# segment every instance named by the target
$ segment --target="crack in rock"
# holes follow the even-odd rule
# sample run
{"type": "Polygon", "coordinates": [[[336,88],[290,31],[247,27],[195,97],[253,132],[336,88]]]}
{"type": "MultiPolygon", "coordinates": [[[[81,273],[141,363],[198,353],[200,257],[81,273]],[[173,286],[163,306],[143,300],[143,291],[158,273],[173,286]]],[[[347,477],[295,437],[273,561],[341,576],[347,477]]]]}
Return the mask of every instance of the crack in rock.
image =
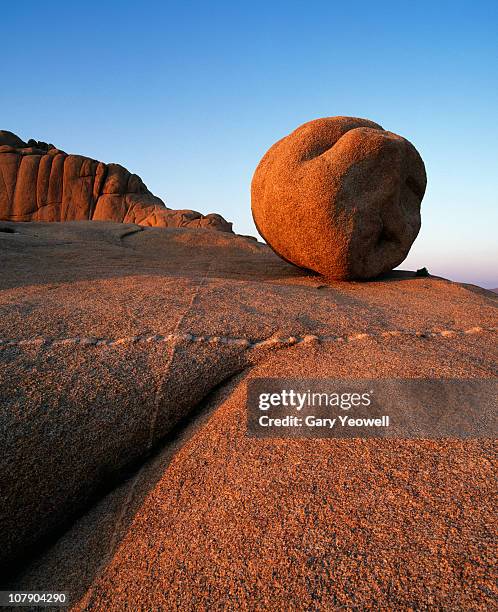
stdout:
{"type": "Polygon", "coordinates": [[[404,330],[388,330],[371,333],[361,332],[341,336],[337,335],[318,335],[308,334],[303,336],[297,335],[282,337],[275,335],[267,338],[255,339],[243,337],[211,335],[197,335],[192,333],[148,334],[142,334],[117,338],[109,338],[86,336],[77,336],[65,338],[38,337],[26,339],[0,339],[0,348],[36,346],[46,348],[52,347],[78,345],[82,346],[109,347],[126,344],[171,342],[176,343],[181,342],[204,343],[237,346],[250,349],[267,348],[300,344],[339,342],[352,342],[375,338],[406,337],[427,338],[452,337],[496,332],[498,327],[487,327],[475,326],[464,330],[460,329],[404,330]]]}

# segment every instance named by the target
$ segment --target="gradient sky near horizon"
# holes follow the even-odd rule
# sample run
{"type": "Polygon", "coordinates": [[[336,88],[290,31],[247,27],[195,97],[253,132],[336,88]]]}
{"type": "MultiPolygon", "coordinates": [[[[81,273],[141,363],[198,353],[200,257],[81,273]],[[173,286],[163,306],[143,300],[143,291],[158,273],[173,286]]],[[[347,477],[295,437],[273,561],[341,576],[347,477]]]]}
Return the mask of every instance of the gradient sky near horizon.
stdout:
{"type": "Polygon", "coordinates": [[[413,141],[425,161],[429,185],[422,206],[422,229],[402,269],[428,268],[431,273],[488,287],[498,287],[498,3],[494,1],[346,2],[97,2],[75,3],[55,1],[44,3],[29,1],[2,4],[2,90],[0,94],[1,129],[12,130],[23,138],[50,141],[63,150],[119,163],[141,176],[149,188],[172,208],[192,208],[204,213],[217,212],[234,222],[235,232],[257,235],[250,215],[250,183],[256,164],[271,144],[308,120],[324,116],[347,115],[369,118],[413,141]]]}

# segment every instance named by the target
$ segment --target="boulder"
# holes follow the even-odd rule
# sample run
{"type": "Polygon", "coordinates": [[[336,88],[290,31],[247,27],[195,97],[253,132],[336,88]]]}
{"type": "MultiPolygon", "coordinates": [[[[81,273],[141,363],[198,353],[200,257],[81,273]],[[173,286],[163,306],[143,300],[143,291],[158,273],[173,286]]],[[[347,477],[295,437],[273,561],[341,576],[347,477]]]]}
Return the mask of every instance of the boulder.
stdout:
{"type": "Polygon", "coordinates": [[[0,147],[5,145],[15,147],[24,147],[29,146],[21,140],[18,136],[13,133],[9,131],[4,130],[0,130],[0,147]]]}
{"type": "Polygon", "coordinates": [[[92,220],[136,223],[143,226],[207,228],[231,232],[231,224],[218,214],[203,215],[195,211],[187,210],[176,211],[168,209],[162,200],[151,193],[141,179],[119,164],[107,164],[84,156],[68,154],[47,143],[31,139],[26,143],[10,131],[0,131],[0,179],[0,220],[21,221],[52,221],[92,220]]]}
{"type": "Polygon", "coordinates": [[[276,253],[293,264],[338,279],[368,279],[387,272],[400,264],[405,258],[420,229],[420,205],[426,188],[426,176],[423,161],[413,145],[405,139],[368,120],[348,117],[329,117],[308,122],[272,146],[259,163],[252,180],[252,210],[255,223],[260,233],[276,253]]]}

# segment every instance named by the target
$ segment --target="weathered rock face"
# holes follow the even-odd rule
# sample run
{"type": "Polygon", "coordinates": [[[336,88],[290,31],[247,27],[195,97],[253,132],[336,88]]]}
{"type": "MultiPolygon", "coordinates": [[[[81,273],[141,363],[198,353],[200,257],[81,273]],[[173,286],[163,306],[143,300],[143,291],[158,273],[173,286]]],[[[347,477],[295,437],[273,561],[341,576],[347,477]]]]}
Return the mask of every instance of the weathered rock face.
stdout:
{"type": "Polygon", "coordinates": [[[69,155],[50,144],[32,140],[25,143],[13,133],[0,130],[0,215],[0,219],[14,221],[51,221],[94,220],[133,223],[145,226],[209,228],[224,231],[231,231],[231,224],[218,214],[203,215],[193,210],[169,210],[162,200],[151,193],[139,177],[118,164],[106,164],[81,155],[69,155]]]}
{"type": "Polygon", "coordinates": [[[420,228],[420,204],[426,188],[426,176],[423,161],[413,145],[405,139],[368,120],[348,117],[329,117],[306,123],[272,146],[262,159],[255,172],[252,183],[252,213],[259,231],[278,255],[297,265],[338,279],[368,279],[391,270],[404,260],[420,228]]]}
{"type": "MultiPolygon", "coordinates": [[[[0,224],[0,236],[0,580],[4,589],[28,591],[57,589],[69,592],[71,610],[279,610],[394,609],[493,610],[493,502],[495,495],[494,440],[253,439],[247,436],[247,384],[253,378],[496,378],[498,295],[434,278],[399,273],[379,282],[324,284],[322,280],[282,261],[264,245],[231,233],[184,228],[161,229],[89,222],[0,224]],[[19,575],[7,580],[17,563],[19,575]]],[[[443,393],[439,399],[453,421],[453,408],[443,393]]]]}

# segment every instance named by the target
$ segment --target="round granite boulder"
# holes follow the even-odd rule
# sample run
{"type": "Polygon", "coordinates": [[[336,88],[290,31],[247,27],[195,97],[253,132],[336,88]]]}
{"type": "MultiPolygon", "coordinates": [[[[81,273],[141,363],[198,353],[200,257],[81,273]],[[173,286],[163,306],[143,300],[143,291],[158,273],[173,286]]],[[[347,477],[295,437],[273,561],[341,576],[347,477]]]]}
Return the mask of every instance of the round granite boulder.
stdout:
{"type": "Polygon", "coordinates": [[[252,183],[252,214],[259,232],[278,255],[294,264],[336,279],[368,279],[389,271],[404,260],[421,227],[420,206],[426,187],[426,176],[423,160],[410,142],[369,120],[347,117],[329,117],[308,122],[273,145],[264,156],[256,169],[252,183]]]}

